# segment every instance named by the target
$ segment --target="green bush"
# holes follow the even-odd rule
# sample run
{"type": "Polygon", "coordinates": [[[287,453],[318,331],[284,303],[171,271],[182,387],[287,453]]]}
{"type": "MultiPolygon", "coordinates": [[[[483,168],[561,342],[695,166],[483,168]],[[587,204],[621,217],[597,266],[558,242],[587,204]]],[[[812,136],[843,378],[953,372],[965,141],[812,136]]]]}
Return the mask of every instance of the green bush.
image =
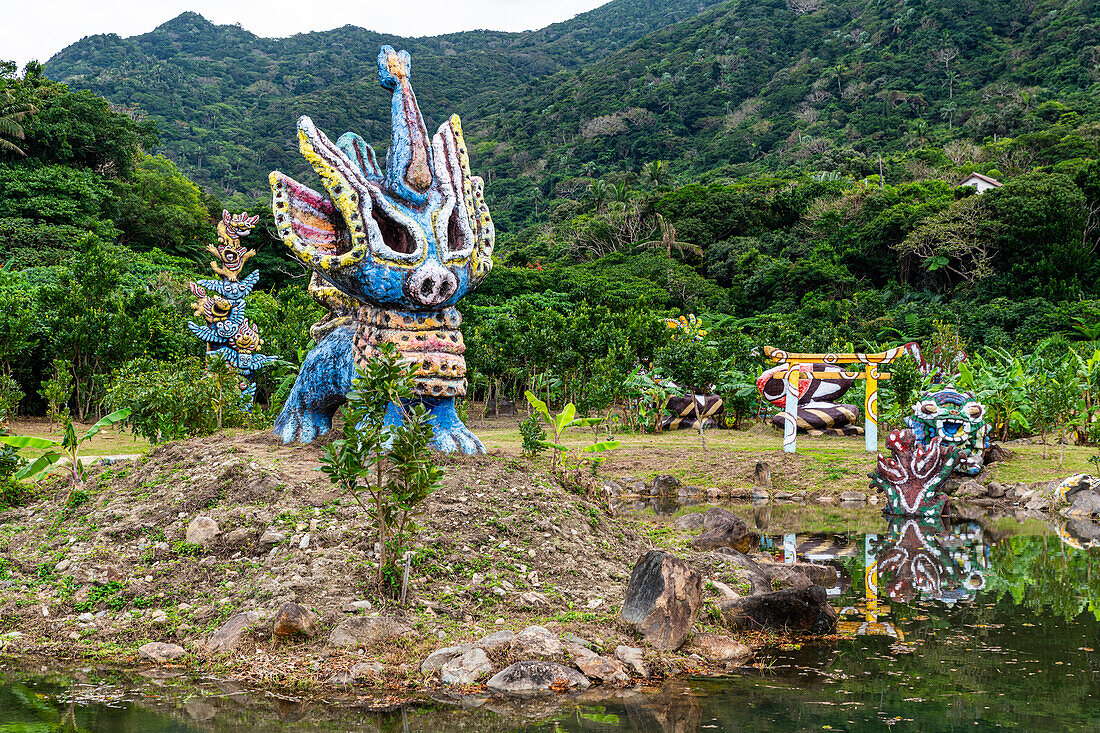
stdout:
{"type": "Polygon", "coordinates": [[[0,374],[0,427],[2,427],[14,416],[19,403],[25,395],[13,377],[7,374],[0,374]]]}
{"type": "Polygon", "coordinates": [[[253,418],[243,409],[247,404],[236,385],[237,377],[221,360],[211,359],[209,371],[199,357],[188,357],[172,363],[153,362],[147,359],[132,360],[114,373],[108,389],[107,404],[113,409],[129,408],[131,412],[126,424],[137,434],[156,443],[212,434],[222,427],[238,427],[250,425],[253,418]]]}
{"type": "Polygon", "coordinates": [[[533,412],[530,416],[520,423],[520,430],[522,437],[522,455],[532,457],[536,456],[547,449],[546,438],[546,433],[537,414],[533,412]]]}
{"type": "Polygon", "coordinates": [[[52,368],[52,376],[42,384],[42,388],[38,393],[47,401],[47,416],[51,425],[69,417],[69,410],[68,403],[73,391],[72,363],[67,360],[59,358],[53,361],[52,368]]]}

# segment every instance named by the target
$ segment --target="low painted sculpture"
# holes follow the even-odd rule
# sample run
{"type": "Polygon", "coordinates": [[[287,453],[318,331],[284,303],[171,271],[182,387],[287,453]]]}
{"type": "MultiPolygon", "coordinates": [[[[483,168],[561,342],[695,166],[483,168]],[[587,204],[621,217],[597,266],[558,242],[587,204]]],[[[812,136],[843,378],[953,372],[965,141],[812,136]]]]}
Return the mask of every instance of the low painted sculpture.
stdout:
{"type": "Polygon", "coordinates": [[[717,395],[705,395],[692,394],[688,395],[669,397],[665,407],[672,414],[665,417],[661,425],[661,430],[691,429],[695,430],[713,428],[719,425],[718,421],[723,405],[721,397],[717,395]]]}
{"type": "Polygon", "coordinates": [[[887,437],[887,446],[892,454],[892,458],[878,457],[876,473],[871,474],[872,482],[871,487],[886,493],[887,505],[883,513],[912,517],[932,517],[944,514],[948,504],[948,497],[938,491],[962,457],[962,450],[956,446],[948,446],[938,437],[934,437],[925,445],[920,443],[911,429],[893,430],[887,437]]]}
{"type": "Polygon", "coordinates": [[[193,305],[195,317],[205,321],[205,326],[188,322],[188,329],[207,345],[207,353],[224,360],[240,375],[241,381],[238,386],[250,405],[257,386],[252,380],[254,372],[275,361],[275,357],[257,353],[264,343],[255,324],[245,318],[245,300],[259,280],[259,270],[242,279],[240,277],[244,264],[256,253],[241,244],[241,238],[250,234],[259,217],[244,213],[232,215],[223,209],[223,216],[217,227],[218,245],[206,245],[216,259],[209,264],[221,280],[202,280],[188,284],[197,301],[193,305]]]}
{"type": "MultiPolygon", "coordinates": [[[[372,149],[358,134],[346,133],[333,143],[306,116],[298,120],[299,149],[320,177],[328,195],[311,189],[276,171],[270,175],[275,220],[280,236],[296,257],[316,272],[310,287],[315,298],[330,308],[330,315],[312,330],[319,343],[307,356],[285,406],[275,423],[275,434],[284,442],[309,442],[330,429],[332,418],[351,386],[356,370],[383,342],[395,344],[407,362],[415,364],[415,396],[432,414],[435,447],[443,451],[484,452],[481,441],[464,426],[455,411],[455,398],[466,395],[466,369],[460,315],[453,305],[485,278],[492,266],[494,228],[484,200],[482,179],[471,175],[459,118],[454,114],[430,140],[410,84],[410,54],[384,45],[377,59],[381,85],[392,92],[392,137],[383,174],[372,149]]],[[[392,404],[387,419],[392,425],[401,422],[401,411],[392,404]]]]}
{"type": "MultiPolygon", "coordinates": [[[[855,424],[859,415],[859,406],[839,402],[855,382],[855,376],[848,378],[841,368],[820,364],[801,364],[798,387],[798,403],[796,417],[797,429],[811,435],[863,435],[863,428],[855,424]]],[[[757,388],[764,399],[782,410],[785,406],[786,387],[784,378],[789,368],[786,364],[767,369],[756,381],[757,388]]],[[[772,424],[780,428],[784,427],[786,418],[783,412],[771,417],[772,424]]]]}
{"type": "Polygon", "coordinates": [[[986,409],[970,392],[960,393],[951,385],[940,390],[922,395],[913,408],[913,415],[906,418],[906,424],[911,428],[918,443],[928,445],[937,437],[945,446],[954,446],[966,452],[955,468],[956,472],[969,475],[977,475],[983,469],[987,452],[990,448],[990,424],[984,421],[986,409]]]}

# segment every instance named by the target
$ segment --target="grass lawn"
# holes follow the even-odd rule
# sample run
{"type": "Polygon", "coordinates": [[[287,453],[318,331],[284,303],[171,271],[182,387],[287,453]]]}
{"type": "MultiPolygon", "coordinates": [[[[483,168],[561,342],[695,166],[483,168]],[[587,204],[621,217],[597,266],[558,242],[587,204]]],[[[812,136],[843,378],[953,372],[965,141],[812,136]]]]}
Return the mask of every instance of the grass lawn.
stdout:
{"type": "MultiPolygon", "coordinates": [[[[768,463],[775,490],[837,495],[844,491],[868,491],[868,474],[875,469],[875,454],[866,453],[862,436],[798,437],[796,455],[782,452],[782,434],[770,426],[757,424],[743,430],[714,430],[706,432],[706,448],[695,431],[678,431],[655,434],[621,434],[614,437],[623,443],[619,449],[605,454],[608,458],[599,468],[601,475],[621,480],[650,480],[658,474],[672,474],[685,484],[705,489],[751,488],[757,462],[768,463]]],[[[1047,446],[1045,459],[1042,444],[1009,444],[1015,455],[1011,460],[994,465],[984,479],[1010,483],[1020,481],[1028,483],[1060,479],[1074,473],[1097,473],[1088,459],[1100,453],[1096,447],[1065,446],[1064,465],[1059,466],[1059,446],[1047,446]]],[[[471,418],[469,426],[491,452],[511,456],[521,455],[522,440],[518,426],[520,418],[471,418]]],[[[81,456],[146,454],[150,449],[150,442],[118,427],[106,428],[82,446],[81,456]]],[[[11,434],[59,438],[63,428],[38,418],[13,420],[9,426],[11,434]]],[[[561,441],[573,449],[605,437],[591,428],[571,430],[561,441]]],[[[42,454],[40,450],[25,449],[24,455],[30,459],[42,454]]],[[[90,425],[77,423],[77,431],[86,430],[90,425]]],[[[533,460],[548,461],[545,455],[533,460]]],[[[880,438],[880,451],[885,449],[880,438]]]]}
{"type": "MultiPolygon", "coordinates": [[[[109,455],[113,456],[124,455],[145,454],[151,449],[148,441],[117,426],[112,426],[102,430],[80,446],[80,455],[85,457],[109,455]]],[[[45,438],[60,439],[64,429],[62,424],[51,424],[43,418],[23,418],[13,420],[8,424],[9,433],[13,435],[26,435],[45,438]]],[[[42,454],[43,450],[27,448],[21,451],[23,456],[32,459],[42,454]]],[[[87,430],[93,423],[77,423],[73,425],[78,435],[87,430]]]]}
{"type": "MultiPolygon", "coordinates": [[[[673,474],[683,483],[706,489],[752,488],[756,462],[766,462],[770,467],[774,489],[835,495],[847,490],[868,491],[869,475],[876,467],[875,454],[865,452],[863,436],[798,437],[796,455],[782,452],[782,434],[770,426],[758,424],[744,430],[707,430],[705,450],[696,431],[683,431],[655,434],[624,434],[615,436],[622,444],[600,468],[600,474],[614,478],[650,480],[657,474],[673,474]]],[[[1097,473],[1089,458],[1100,453],[1098,447],[1065,446],[1064,464],[1059,466],[1059,446],[1049,445],[1044,459],[1042,444],[1008,444],[1015,455],[1011,460],[994,465],[985,480],[1028,483],[1060,479],[1074,473],[1097,473]]],[[[490,451],[519,456],[523,442],[518,429],[519,418],[472,419],[470,426],[490,451]]],[[[565,434],[562,443],[575,449],[598,438],[592,427],[565,434]]],[[[880,434],[879,449],[885,451],[884,439],[880,434]]]]}

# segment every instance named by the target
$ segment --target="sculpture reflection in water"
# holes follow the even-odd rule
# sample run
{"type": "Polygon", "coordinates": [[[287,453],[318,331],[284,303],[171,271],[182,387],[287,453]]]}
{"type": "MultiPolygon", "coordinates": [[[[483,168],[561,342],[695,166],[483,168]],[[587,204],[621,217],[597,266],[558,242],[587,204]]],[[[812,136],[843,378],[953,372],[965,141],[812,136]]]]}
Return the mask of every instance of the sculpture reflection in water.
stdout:
{"type": "Polygon", "coordinates": [[[869,533],[864,539],[864,597],[860,603],[840,610],[842,620],[838,627],[842,633],[857,635],[877,634],[890,636],[902,642],[905,635],[888,619],[891,609],[881,596],[891,602],[908,603],[918,600],[935,600],[951,605],[972,599],[976,592],[985,587],[985,578],[989,565],[989,556],[981,525],[971,522],[949,525],[940,517],[919,518],[891,517],[887,536],[880,538],[869,533]]]}

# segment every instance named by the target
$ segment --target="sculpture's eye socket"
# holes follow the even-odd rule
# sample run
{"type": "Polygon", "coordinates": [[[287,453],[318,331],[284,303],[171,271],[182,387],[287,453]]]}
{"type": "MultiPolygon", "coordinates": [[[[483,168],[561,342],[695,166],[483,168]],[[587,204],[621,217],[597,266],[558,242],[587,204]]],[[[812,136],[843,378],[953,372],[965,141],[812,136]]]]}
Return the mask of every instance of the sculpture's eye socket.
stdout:
{"type": "Polygon", "coordinates": [[[964,412],[972,419],[977,419],[981,417],[983,413],[983,408],[980,404],[974,403],[970,403],[964,408],[964,412]]]}
{"type": "Polygon", "coordinates": [[[932,415],[937,414],[940,410],[939,406],[933,401],[926,401],[921,403],[920,410],[924,415],[932,415]]]}
{"type": "Polygon", "coordinates": [[[467,245],[458,220],[458,210],[456,206],[452,211],[448,220],[447,241],[447,247],[448,251],[455,252],[465,249],[467,245]]]}
{"type": "Polygon", "coordinates": [[[385,245],[394,252],[398,254],[407,255],[415,253],[417,246],[416,240],[404,225],[390,218],[382,208],[376,205],[371,210],[371,214],[378,227],[385,245]]]}

